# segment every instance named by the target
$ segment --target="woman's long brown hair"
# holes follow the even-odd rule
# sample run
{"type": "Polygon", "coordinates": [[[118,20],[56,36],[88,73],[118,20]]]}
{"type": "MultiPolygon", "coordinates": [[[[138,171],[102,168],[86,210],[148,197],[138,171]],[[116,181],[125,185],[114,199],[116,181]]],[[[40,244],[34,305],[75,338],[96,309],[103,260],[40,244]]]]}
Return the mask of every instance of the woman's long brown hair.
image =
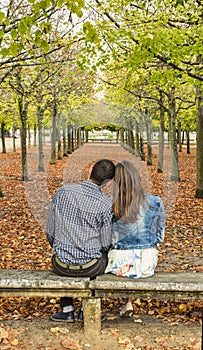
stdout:
{"type": "Polygon", "coordinates": [[[124,222],[134,222],[137,220],[140,213],[140,209],[144,206],[145,202],[145,197],[143,188],[141,182],[140,176],[138,171],[134,165],[128,161],[123,160],[116,164],[115,170],[115,174],[113,188],[113,211],[114,215],[124,222]]]}

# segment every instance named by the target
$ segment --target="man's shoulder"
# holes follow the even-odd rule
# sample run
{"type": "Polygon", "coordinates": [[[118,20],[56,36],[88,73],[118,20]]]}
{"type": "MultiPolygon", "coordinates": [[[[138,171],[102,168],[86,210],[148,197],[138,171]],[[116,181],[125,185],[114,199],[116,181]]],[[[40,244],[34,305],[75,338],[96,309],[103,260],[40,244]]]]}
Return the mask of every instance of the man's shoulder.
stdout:
{"type": "Polygon", "coordinates": [[[105,202],[112,203],[112,199],[107,195],[106,194],[102,194],[102,197],[105,202]]]}
{"type": "Polygon", "coordinates": [[[63,190],[69,190],[73,188],[77,188],[81,187],[81,183],[69,182],[70,183],[66,183],[60,188],[63,190]]]}
{"type": "Polygon", "coordinates": [[[77,191],[80,191],[81,187],[81,184],[79,183],[67,183],[65,184],[59,188],[58,189],[56,192],[56,195],[59,195],[65,193],[77,191]]]}

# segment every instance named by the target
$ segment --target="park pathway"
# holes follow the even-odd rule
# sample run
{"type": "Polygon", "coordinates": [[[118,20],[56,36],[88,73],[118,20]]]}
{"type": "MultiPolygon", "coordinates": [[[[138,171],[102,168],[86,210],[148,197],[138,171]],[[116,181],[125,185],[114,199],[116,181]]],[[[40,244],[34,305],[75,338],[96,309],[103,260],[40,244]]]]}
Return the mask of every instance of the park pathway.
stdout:
{"type": "MultiPolygon", "coordinates": [[[[26,198],[33,215],[43,229],[45,229],[48,212],[50,200],[57,188],[68,183],[78,183],[84,180],[88,179],[92,166],[97,160],[106,158],[116,162],[125,159],[135,164],[142,178],[145,191],[150,192],[152,188],[151,184],[152,182],[147,167],[146,162],[141,161],[139,157],[130,153],[119,144],[113,143],[86,143],[76,150],[66,158],[63,159],[63,174],[60,174],[60,178],[56,178],[54,174],[51,175],[54,179],[56,187],[51,192],[47,182],[52,167],[50,167],[50,145],[47,143],[44,149],[45,172],[38,172],[38,147],[31,147],[28,153],[28,169],[29,181],[25,183],[24,182],[26,198]]],[[[106,194],[111,195],[111,189],[109,188],[104,190],[106,194]]],[[[12,162],[12,158],[8,161],[12,162]]],[[[18,153],[21,151],[18,148],[18,153]]],[[[61,162],[57,160],[58,164],[61,162]]]]}
{"type": "Polygon", "coordinates": [[[130,161],[136,166],[139,171],[141,176],[145,181],[145,187],[148,183],[148,190],[150,190],[150,183],[151,183],[148,172],[146,162],[141,161],[139,157],[130,153],[129,151],[123,148],[120,144],[108,143],[86,143],[81,147],[73,152],[66,164],[64,171],[64,177],[63,179],[65,183],[70,182],[78,182],[84,179],[93,163],[98,160],[103,158],[107,158],[116,162],[125,159],[130,161]]]}
{"type": "MultiPolygon", "coordinates": [[[[31,147],[27,153],[28,171],[28,175],[29,181],[24,183],[25,196],[31,211],[33,215],[44,230],[47,218],[50,200],[57,188],[68,183],[77,183],[87,179],[90,173],[92,165],[99,159],[107,158],[115,162],[125,159],[131,161],[137,168],[143,181],[145,191],[151,192],[152,186],[152,181],[149,170],[147,167],[146,162],[141,161],[139,157],[130,153],[119,144],[113,143],[86,143],[67,157],[63,159],[63,167],[61,167],[63,173],[57,177],[54,173],[50,175],[53,170],[52,165],[50,168],[50,145],[48,142],[44,147],[44,154],[45,172],[38,172],[38,147],[31,147]],[[48,179],[49,175],[53,178],[56,186],[50,189],[48,179]]],[[[10,152],[11,154],[8,159],[3,157],[0,168],[3,173],[2,177],[5,179],[7,178],[19,181],[21,180],[18,169],[19,163],[19,158],[21,151],[18,147],[15,154],[10,150],[8,148],[8,156],[10,152]],[[6,172],[6,168],[8,168],[8,172],[6,172]]],[[[56,162],[60,165],[60,160],[56,162]]]]}

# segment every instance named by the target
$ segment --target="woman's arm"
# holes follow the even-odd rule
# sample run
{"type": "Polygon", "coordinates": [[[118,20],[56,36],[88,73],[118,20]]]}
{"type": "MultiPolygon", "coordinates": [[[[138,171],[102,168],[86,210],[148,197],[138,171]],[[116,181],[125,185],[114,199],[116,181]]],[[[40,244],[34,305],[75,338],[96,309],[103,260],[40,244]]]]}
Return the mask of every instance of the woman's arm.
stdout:
{"type": "Polygon", "coordinates": [[[163,201],[160,198],[160,204],[159,208],[157,212],[158,217],[157,224],[157,243],[162,243],[164,241],[165,225],[165,217],[163,201]]]}

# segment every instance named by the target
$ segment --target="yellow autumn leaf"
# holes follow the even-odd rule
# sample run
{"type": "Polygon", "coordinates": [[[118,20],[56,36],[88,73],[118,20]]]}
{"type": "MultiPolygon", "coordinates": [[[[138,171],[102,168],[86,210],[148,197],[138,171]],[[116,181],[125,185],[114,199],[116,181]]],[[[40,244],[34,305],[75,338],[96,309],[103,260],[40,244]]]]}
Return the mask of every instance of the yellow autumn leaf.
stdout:
{"type": "Polygon", "coordinates": [[[56,304],[56,299],[50,299],[50,303],[52,304],[56,304]]]}
{"type": "Polygon", "coordinates": [[[183,313],[186,313],[187,311],[187,305],[185,304],[180,304],[179,307],[179,311],[183,313]]]}
{"type": "Polygon", "coordinates": [[[18,345],[19,341],[19,340],[15,338],[16,339],[11,340],[10,343],[10,344],[14,346],[18,345]]]}
{"type": "Polygon", "coordinates": [[[125,344],[125,340],[123,340],[123,339],[119,337],[118,340],[118,344],[125,344]]]}
{"type": "Polygon", "coordinates": [[[53,333],[57,333],[59,331],[59,327],[52,327],[51,329],[50,327],[50,332],[53,333]]]}

